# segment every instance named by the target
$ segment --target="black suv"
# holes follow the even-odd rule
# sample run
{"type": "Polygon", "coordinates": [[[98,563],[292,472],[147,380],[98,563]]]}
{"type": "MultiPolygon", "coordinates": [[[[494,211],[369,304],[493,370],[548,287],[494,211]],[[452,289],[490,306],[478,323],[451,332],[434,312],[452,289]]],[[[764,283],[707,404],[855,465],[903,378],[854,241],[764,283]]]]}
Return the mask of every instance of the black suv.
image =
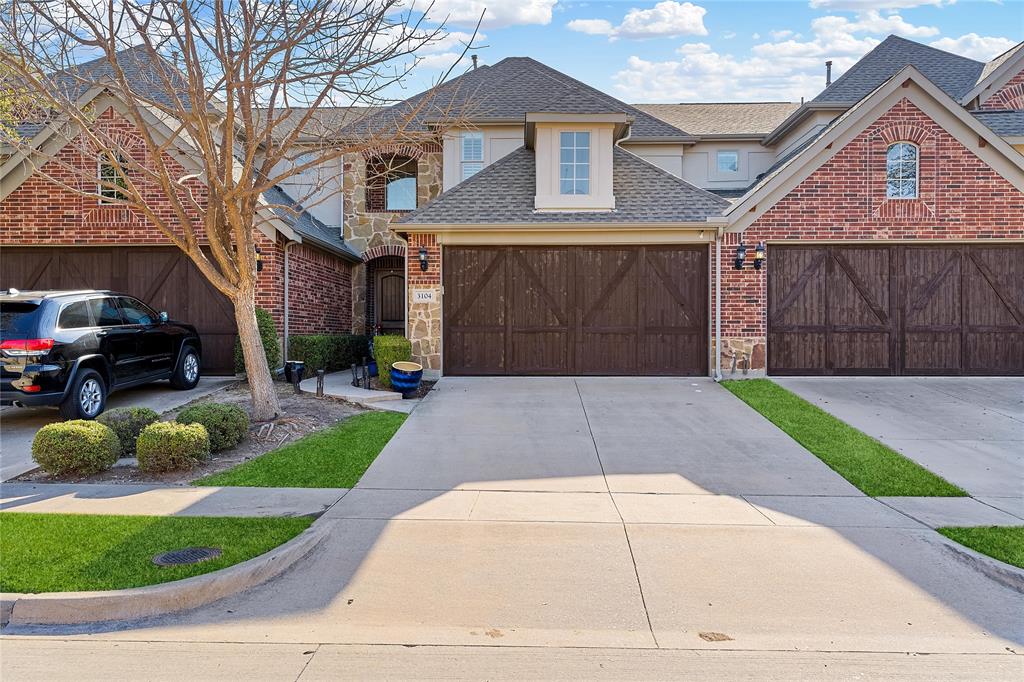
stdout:
{"type": "Polygon", "coordinates": [[[11,289],[0,292],[0,405],[59,406],[62,415],[69,419],[92,419],[103,411],[110,391],[168,378],[174,388],[186,390],[195,387],[200,377],[201,342],[194,326],[168,320],[167,313],[158,313],[134,297],[107,291],[38,291],[24,292],[11,289]]]}

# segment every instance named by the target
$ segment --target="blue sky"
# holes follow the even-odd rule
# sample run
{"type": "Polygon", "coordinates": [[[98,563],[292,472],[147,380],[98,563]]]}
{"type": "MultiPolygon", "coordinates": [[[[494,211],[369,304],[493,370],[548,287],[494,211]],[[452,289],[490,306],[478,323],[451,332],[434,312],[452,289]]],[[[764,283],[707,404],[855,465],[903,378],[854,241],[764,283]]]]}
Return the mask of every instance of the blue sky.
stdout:
{"type": "Polygon", "coordinates": [[[507,56],[531,56],[628,102],[799,100],[813,97],[824,86],[824,61],[832,58],[836,77],[889,34],[893,33],[985,62],[1024,38],[1024,2],[1020,0],[806,0],[786,2],[752,1],[664,0],[660,2],[544,0],[434,0],[431,16],[437,19],[447,16],[450,39],[428,51],[409,86],[414,93],[424,87],[451,63],[460,39],[464,41],[483,8],[487,8],[477,49],[481,63],[494,63],[507,56]]]}

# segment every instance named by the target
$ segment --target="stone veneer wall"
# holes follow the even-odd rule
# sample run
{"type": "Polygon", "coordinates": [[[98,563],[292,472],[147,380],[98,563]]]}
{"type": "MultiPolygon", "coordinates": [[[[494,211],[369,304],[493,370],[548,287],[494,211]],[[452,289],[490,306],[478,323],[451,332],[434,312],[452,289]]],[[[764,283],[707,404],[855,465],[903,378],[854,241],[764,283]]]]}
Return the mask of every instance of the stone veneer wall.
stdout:
{"type": "MultiPolygon", "coordinates": [[[[345,155],[343,192],[344,208],[344,236],[348,246],[367,260],[366,254],[384,247],[400,247],[403,253],[405,246],[402,240],[389,229],[389,224],[403,212],[367,212],[366,207],[367,179],[366,160],[376,154],[396,154],[417,158],[417,206],[423,206],[442,192],[442,150],[440,144],[431,143],[416,147],[400,146],[388,147],[369,153],[345,155]]],[[[365,265],[356,265],[352,272],[352,332],[364,334],[367,330],[367,269],[365,265]]],[[[385,249],[389,254],[396,254],[397,249],[385,249]]]]}
{"type": "Polygon", "coordinates": [[[767,304],[767,277],[772,265],[771,243],[798,240],[825,242],[830,240],[859,241],[881,240],[911,242],[922,240],[1024,239],[1024,195],[909,100],[902,99],[743,231],[742,238],[748,248],[746,268],[738,271],[732,267],[740,234],[727,234],[722,246],[722,374],[729,378],[735,357],[738,377],[745,363],[754,375],[766,372],[767,304]],[[897,140],[910,140],[920,146],[919,200],[889,200],[885,198],[886,146],[897,140]],[[768,243],[766,267],[757,271],[752,266],[753,248],[760,240],[768,243]]]}
{"type": "Polygon", "coordinates": [[[436,378],[442,370],[442,326],[442,304],[441,287],[442,275],[441,248],[434,234],[410,234],[409,239],[409,257],[407,261],[407,287],[408,295],[407,318],[408,336],[412,344],[413,360],[424,366],[426,376],[436,378]],[[428,256],[427,271],[422,271],[419,260],[419,248],[426,248],[428,256]],[[417,294],[422,292],[433,292],[433,300],[426,302],[416,301],[417,294]]]}

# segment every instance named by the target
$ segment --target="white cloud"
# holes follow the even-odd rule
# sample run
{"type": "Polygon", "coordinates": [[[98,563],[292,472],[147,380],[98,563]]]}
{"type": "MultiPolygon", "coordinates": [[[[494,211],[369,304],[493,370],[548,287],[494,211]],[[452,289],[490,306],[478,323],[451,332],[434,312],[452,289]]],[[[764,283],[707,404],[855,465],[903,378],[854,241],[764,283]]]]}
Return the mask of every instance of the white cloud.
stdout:
{"type": "Polygon", "coordinates": [[[944,38],[931,42],[930,46],[981,61],[988,61],[1006,51],[1015,45],[1016,41],[1008,38],[979,36],[975,33],[969,33],[956,38],[944,38]]]}
{"type": "Polygon", "coordinates": [[[927,5],[938,6],[955,4],[956,0],[810,0],[809,7],[817,9],[821,8],[834,10],[861,11],[875,9],[904,9],[927,5]]]}
{"type": "Polygon", "coordinates": [[[711,46],[706,43],[690,43],[681,45],[676,51],[678,54],[685,55],[706,53],[712,51],[711,46]]]}
{"type": "Polygon", "coordinates": [[[619,25],[615,26],[603,19],[581,19],[570,21],[566,26],[571,30],[592,34],[608,35],[610,39],[641,39],[687,35],[705,35],[709,34],[702,21],[707,9],[688,2],[677,2],[673,0],[665,0],[656,4],[653,8],[645,9],[633,8],[628,11],[619,25]]]}
{"type": "Polygon", "coordinates": [[[734,31],[729,30],[722,33],[722,37],[725,39],[732,39],[736,37],[737,33],[734,31]]]}
{"type": "Polygon", "coordinates": [[[416,9],[425,9],[429,6],[429,18],[437,22],[447,19],[447,26],[475,26],[480,17],[485,16],[481,25],[484,28],[498,28],[516,25],[538,24],[545,25],[551,22],[553,9],[558,0],[501,0],[497,2],[493,0],[431,0],[420,0],[412,6],[416,9]]]}
{"type": "Polygon", "coordinates": [[[795,32],[787,29],[788,30],[776,30],[770,31],[770,35],[773,40],[782,40],[791,36],[795,36],[795,32]]]}
{"type": "Polygon", "coordinates": [[[612,35],[615,29],[611,22],[603,19],[576,19],[567,23],[567,28],[574,31],[592,35],[612,35]]]}

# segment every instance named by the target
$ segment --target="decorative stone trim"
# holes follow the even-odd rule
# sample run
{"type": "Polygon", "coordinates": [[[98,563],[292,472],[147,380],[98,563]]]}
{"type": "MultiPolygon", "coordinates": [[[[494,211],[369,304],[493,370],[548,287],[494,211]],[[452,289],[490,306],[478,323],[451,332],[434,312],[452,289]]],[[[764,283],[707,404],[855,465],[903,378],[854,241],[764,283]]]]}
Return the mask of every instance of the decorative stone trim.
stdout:
{"type": "Polygon", "coordinates": [[[415,159],[419,159],[430,153],[441,153],[442,150],[440,144],[434,143],[426,143],[418,145],[404,144],[393,144],[376,147],[362,151],[362,156],[364,160],[370,160],[376,157],[383,156],[401,156],[415,159]]]}

